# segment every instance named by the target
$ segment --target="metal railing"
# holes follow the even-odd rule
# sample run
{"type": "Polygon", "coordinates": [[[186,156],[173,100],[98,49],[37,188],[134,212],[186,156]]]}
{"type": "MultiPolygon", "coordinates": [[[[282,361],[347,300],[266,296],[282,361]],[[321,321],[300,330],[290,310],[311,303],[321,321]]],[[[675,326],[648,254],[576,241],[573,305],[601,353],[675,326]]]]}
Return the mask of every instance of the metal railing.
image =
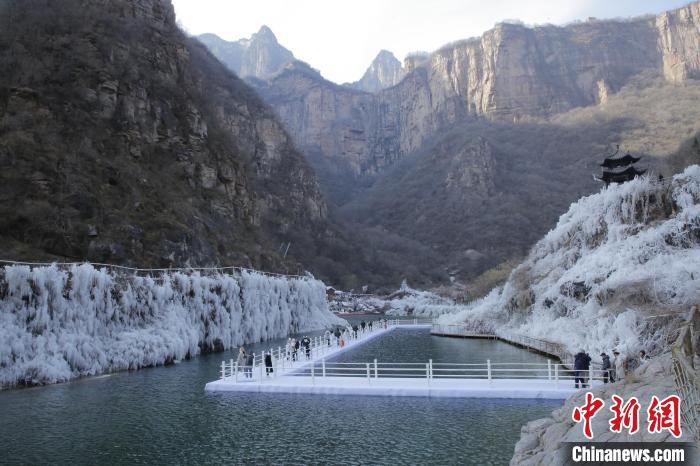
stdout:
{"type": "Polygon", "coordinates": [[[252,354],[252,364],[241,364],[235,359],[221,362],[221,379],[232,379],[237,382],[246,378],[261,381],[270,377],[274,378],[281,374],[288,375],[300,370],[329,353],[346,346],[355,340],[362,339],[392,327],[397,327],[409,325],[420,325],[417,320],[391,320],[384,319],[372,321],[372,326],[366,325],[364,329],[360,328],[356,331],[349,327],[344,330],[340,337],[322,335],[310,338],[308,348],[300,342],[299,347],[289,346],[279,346],[257,353],[252,354]],[[265,354],[271,355],[272,366],[265,366],[265,354]]]}
{"type": "Polygon", "coordinates": [[[221,362],[221,378],[234,383],[252,381],[260,383],[280,376],[307,377],[313,385],[317,379],[325,379],[331,377],[342,378],[367,379],[368,383],[382,378],[423,379],[429,381],[435,379],[453,380],[478,379],[490,381],[501,379],[546,380],[553,382],[556,388],[560,382],[570,384],[578,378],[582,384],[607,380],[607,372],[593,367],[585,371],[574,371],[567,368],[565,364],[549,360],[545,363],[527,363],[493,362],[489,359],[484,363],[449,363],[435,362],[431,359],[425,362],[380,362],[376,359],[371,362],[338,362],[326,361],[325,355],[345,346],[358,339],[364,339],[380,331],[403,326],[430,325],[433,321],[414,319],[383,319],[355,332],[351,329],[346,329],[339,339],[335,335],[311,337],[308,349],[302,345],[298,348],[279,346],[260,353],[254,353],[252,364],[240,364],[234,359],[221,362]],[[265,365],[265,354],[270,354],[269,365],[265,365]]]}
{"type": "Polygon", "coordinates": [[[300,279],[311,279],[312,277],[305,275],[290,275],[258,270],[236,266],[206,267],[182,267],[160,268],[138,268],[112,264],[89,262],[60,262],[56,261],[52,262],[33,262],[19,261],[0,259],[0,264],[11,265],[23,265],[31,267],[45,267],[54,265],[61,267],[66,267],[84,265],[90,265],[96,268],[105,268],[133,272],[134,274],[145,273],[165,273],[180,272],[184,273],[199,272],[216,272],[225,273],[226,271],[255,273],[273,277],[300,279]]]}
{"type": "Polygon", "coordinates": [[[488,360],[484,363],[437,363],[430,360],[423,362],[397,363],[398,362],[386,363],[375,360],[371,362],[330,362],[322,360],[301,371],[295,372],[289,375],[300,377],[314,376],[319,377],[369,377],[375,379],[383,378],[438,379],[480,379],[484,380],[507,379],[546,380],[557,382],[562,381],[573,381],[577,378],[584,380],[586,384],[591,380],[607,381],[606,371],[591,368],[585,371],[575,371],[567,369],[563,364],[550,362],[546,363],[526,363],[492,362],[488,360]]]}
{"type": "Polygon", "coordinates": [[[694,366],[694,360],[696,356],[700,356],[698,349],[700,334],[700,312],[697,307],[692,307],[686,324],[681,327],[680,335],[672,348],[673,372],[676,391],[681,400],[680,414],[684,428],[689,432],[690,436],[696,443],[700,444],[700,381],[697,374],[697,370],[694,366]]]}

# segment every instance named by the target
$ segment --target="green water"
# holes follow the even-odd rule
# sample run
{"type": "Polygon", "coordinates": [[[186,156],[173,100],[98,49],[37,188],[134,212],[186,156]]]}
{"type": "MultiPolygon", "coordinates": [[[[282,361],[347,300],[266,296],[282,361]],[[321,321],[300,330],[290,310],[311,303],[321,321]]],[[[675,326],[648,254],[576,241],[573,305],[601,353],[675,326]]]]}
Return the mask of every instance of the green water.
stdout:
{"type": "MultiPolygon", "coordinates": [[[[121,373],[52,386],[0,392],[0,462],[4,464],[238,464],[242,463],[275,464],[508,464],[522,424],[545,415],[560,406],[561,402],[542,400],[482,400],[262,394],[204,393],[204,383],[217,378],[220,360],[233,357],[233,352],[203,356],[172,366],[121,373]]],[[[468,340],[431,337],[426,332],[397,331],[340,356],[343,360],[404,356],[425,359],[428,354],[435,358],[472,355],[481,359],[483,354],[511,359],[516,355],[529,361],[539,357],[502,343],[484,340],[468,340]]],[[[258,351],[271,345],[261,344],[250,347],[258,351]]]]}

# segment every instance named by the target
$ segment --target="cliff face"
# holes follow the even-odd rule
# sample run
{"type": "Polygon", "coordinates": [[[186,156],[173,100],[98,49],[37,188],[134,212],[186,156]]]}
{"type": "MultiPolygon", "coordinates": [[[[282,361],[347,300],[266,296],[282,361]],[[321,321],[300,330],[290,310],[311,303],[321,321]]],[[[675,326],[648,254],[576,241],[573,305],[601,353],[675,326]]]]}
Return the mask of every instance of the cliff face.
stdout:
{"type": "Polygon", "coordinates": [[[71,0],[57,4],[39,1],[3,2],[0,13],[6,25],[0,33],[0,58],[4,71],[0,79],[0,235],[3,255],[18,258],[54,257],[145,265],[203,264],[228,263],[269,267],[279,263],[274,251],[288,232],[302,232],[311,238],[325,230],[326,208],[313,173],[271,111],[244,83],[230,73],[200,44],[185,37],[176,25],[172,6],[168,0],[110,1],[71,0]]]}
{"type": "Polygon", "coordinates": [[[665,77],[670,81],[679,82],[689,79],[700,79],[700,3],[696,2],[676,10],[663,13],[657,17],[655,23],[658,34],[658,45],[663,57],[663,69],[665,77]]]}
{"type": "Polygon", "coordinates": [[[259,89],[263,97],[271,103],[304,152],[318,154],[316,160],[334,160],[334,165],[345,167],[346,175],[371,175],[418,147],[438,132],[474,118],[485,118],[496,121],[515,122],[532,117],[546,117],[575,108],[603,103],[632,78],[646,71],[657,71],[673,82],[696,78],[700,64],[700,31],[700,3],[695,4],[657,16],[624,21],[590,21],[562,27],[550,26],[532,28],[511,24],[500,24],[479,38],[456,42],[429,54],[407,58],[405,65],[407,76],[394,86],[371,95],[360,94],[318,78],[309,83],[304,76],[277,75],[259,89]]]}
{"type": "Polygon", "coordinates": [[[231,70],[241,77],[267,78],[276,73],[295,60],[292,52],[280,45],[274,34],[268,27],[263,25],[258,32],[254,34],[248,39],[243,39],[233,42],[226,41],[213,34],[205,34],[198,36],[199,40],[209,48],[211,52],[231,70]]]}
{"type": "Polygon", "coordinates": [[[400,61],[389,51],[382,50],[374,59],[360,80],[356,82],[348,84],[349,87],[368,92],[376,92],[394,85],[398,84],[404,76],[405,73],[400,61]]]}

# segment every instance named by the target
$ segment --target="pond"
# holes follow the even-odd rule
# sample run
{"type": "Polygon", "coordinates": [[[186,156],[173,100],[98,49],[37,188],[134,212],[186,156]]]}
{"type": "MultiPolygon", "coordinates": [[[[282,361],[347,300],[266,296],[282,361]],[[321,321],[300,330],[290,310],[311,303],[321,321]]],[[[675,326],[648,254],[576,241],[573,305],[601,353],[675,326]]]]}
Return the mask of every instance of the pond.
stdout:
{"type": "MultiPolygon", "coordinates": [[[[110,464],[133,464],[274,463],[279,464],[322,463],[345,464],[508,464],[522,424],[547,415],[562,404],[558,401],[542,400],[446,399],[227,393],[204,393],[204,384],[218,376],[220,360],[235,355],[230,352],[206,355],[174,365],[89,378],[66,384],[0,392],[0,437],[2,445],[1,463],[110,464]]],[[[529,361],[540,357],[506,344],[492,341],[432,337],[425,332],[398,330],[339,356],[337,360],[353,360],[371,358],[423,358],[430,353],[435,360],[517,358],[529,361]]],[[[250,346],[255,351],[279,344],[281,340],[250,346]]]]}

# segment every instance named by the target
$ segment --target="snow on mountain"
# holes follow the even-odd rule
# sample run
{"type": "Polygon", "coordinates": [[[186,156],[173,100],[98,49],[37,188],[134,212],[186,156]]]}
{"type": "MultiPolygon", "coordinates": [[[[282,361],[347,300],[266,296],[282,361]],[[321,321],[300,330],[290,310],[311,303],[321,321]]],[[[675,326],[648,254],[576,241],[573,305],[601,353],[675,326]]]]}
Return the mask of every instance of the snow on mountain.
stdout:
{"type": "Polygon", "coordinates": [[[163,364],[196,355],[203,351],[227,349],[242,344],[286,336],[289,332],[313,330],[345,323],[328,311],[324,283],[311,278],[270,276],[250,271],[208,274],[176,272],[142,276],[116,269],[96,268],[89,264],[62,267],[55,265],[36,267],[13,265],[0,268],[0,386],[28,383],[54,383],[82,376],[163,364]]]}
{"type": "Polygon", "coordinates": [[[526,260],[513,271],[505,284],[474,304],[439,318],[442,323],[468,323],[481,328],[498,328],[562,343],[573,353],[583,347],[594,355],[617,348],[623,352],[633,352],[643,348],[652,352],[661,347],[675,318],[700,300],[700,166],[693,165],[667,183],[643,177],[621,185],[612,185],[598,193],[576,201],[548,234],[534,246],[526,260]]]}

